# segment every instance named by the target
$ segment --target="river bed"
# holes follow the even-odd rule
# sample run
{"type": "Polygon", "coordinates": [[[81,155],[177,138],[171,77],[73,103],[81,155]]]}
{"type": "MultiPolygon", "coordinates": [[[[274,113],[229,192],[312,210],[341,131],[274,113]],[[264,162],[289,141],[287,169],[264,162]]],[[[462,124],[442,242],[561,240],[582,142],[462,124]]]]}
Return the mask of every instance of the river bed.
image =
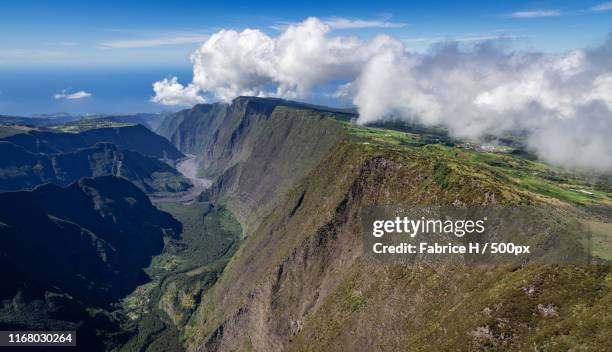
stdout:
{"type": "Polygon", "coordinates": [[[204,190],[211,186],[213,180],[202,178],[197,176],[198,166],[198,161],[196,156],[192,155],[187,155],[187,158],[184,159],[177,164],[176,169],[184,176],[192,182],[193,186],[190,190],[185,193],[181,193],[176,196],[150,197],[150,198],[153,203],[168,202],[178,202],[185,203],[193,201],[204,190]]]}

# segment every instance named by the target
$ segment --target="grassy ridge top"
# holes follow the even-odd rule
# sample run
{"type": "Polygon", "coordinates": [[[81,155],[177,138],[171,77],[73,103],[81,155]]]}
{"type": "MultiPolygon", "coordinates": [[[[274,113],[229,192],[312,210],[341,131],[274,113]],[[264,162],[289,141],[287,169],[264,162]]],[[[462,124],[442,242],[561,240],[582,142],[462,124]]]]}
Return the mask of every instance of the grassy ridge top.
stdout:
{"type": "Polygon", "coordinates": [[[498,148],[496,152],[479,151],[467,147],[462,143],[453,144],[448,142],[448,138],[435,134],[426,133],[420,134],[388,129],[362,126],[345,122],[345,127],[352,141],[364,144],[370,144],[399,151],[406,151],[415,147],[421,147],[422,152],[431,155],[444,156],[450,164],[466,164],[492,172],[531,194],[541,200],[551,202],[560,201],[576,205],[599,205],[612,206],[612,184],[609,179],[592,177],[586,175],[565,170],[519,155],[509,153],[504,149],[498,148]]]}
{"type": "Polygon", "coordinates": [[[612,185],[610,176],[593,176],[562,169],[530,158],[520,154],[511,153],[506,150],[498,148],[495,152],[478,150],[460,142],[454,143],[438,132],[428,133],[414,133],[377,127],[370,127],[342,122],[347,131],[351,142],[386,153],[395,153],[401,155],[416,155],[438,160],[434,172],[434,179],[444,188],[460,183],[462,178],[472,178],[490,182],[505,195],[505,199],[510,203],[546,204],[566,210],[569,216],[575,217],[588,226],[592,236],[591,250],[594,256],[607,260],[612,260],[612,185]]]}

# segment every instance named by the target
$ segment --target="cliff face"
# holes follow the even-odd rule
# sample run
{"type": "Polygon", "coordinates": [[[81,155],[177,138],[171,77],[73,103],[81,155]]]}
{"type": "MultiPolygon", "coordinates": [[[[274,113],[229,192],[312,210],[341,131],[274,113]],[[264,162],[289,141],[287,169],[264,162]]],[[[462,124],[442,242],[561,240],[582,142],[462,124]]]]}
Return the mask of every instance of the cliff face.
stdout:
{"type": "Polygon", "coordinates": [[[382,145],[356,138],[337,112],[290,105],[277,100],[241,98],[222,109],[222,117],[208,112],[198,117],[198,110],[211,112],[212,107],[198,107],[182,114],[169,138],[178,145],[197,146],[187,152],[197,152],[207,173],[216,177],[216,183],[202,198],[228,203],[246,228],[246,238],[214,287],[205,293],[187,326],[181,328],[186,348],[192,351],[266,351],[473,350],[518,350],[541,346],[561,348],[581,347],[596,350],[606,344],[610,328],[605,326],[605,311],[610,311],[612,288],[609,283],[612,273],[609,266],[577,267],[573,266],[487,267],[450,266],[433,269],[427,267],[372,263],[362,256],[360,209],[373,205],[422,204],[524,204],[538,201],[533,195],[518,188],[504,175],[492,169],[461,161],[457,153],[434,145],[415,148],[390,143],[382,145]],[[189,133],[186,115],[200,126],[217,126],[200,137],[189,133]],[[582,325],[574,325],[574,319],[582,321],[582,325]]]}
{"type": "Polygon", "coordinates": [[[339,124],[328,118],[331,113],[327,111],[306,109],[306,105],[275,99],[245,98],[236,98],[232,105],[215,104],[197,106],[193,109],[177,114],[177,121],[164,121],[165,126],[175,125],[175,129],[167,133],[167,138],[184,151],[199,155],[204,173],[211,178],[216,178],[216,182],[202,197],[207,200],[221,200],[228,203],[248,234],[290,188],[325,157],[333,145],[343,138],[345,132],[339,124]]]}

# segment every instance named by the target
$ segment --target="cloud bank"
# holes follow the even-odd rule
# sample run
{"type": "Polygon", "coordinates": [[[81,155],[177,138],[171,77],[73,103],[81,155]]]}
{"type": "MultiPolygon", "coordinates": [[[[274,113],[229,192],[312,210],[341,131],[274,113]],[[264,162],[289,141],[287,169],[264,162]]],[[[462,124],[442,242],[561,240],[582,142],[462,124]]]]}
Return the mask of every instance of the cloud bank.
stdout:
{"type": "Polygon", "coordinates": [[[612,51],[612,38],[598,48],[575,50],[560,54],[548,54],[536,52],[514,52],[489,40],[465,49],[456,42],[439,43],[427,54],[411,53],[400,40],[382,34],[368,41],[352,36],[335,36],[330,25],[316,18],[310,18],[301,23],[290,25],[278,36],[272,37],[256,29],[247,29],[243,31],[222,30],[211,36],[191,57],[194,67],[194,80],[185,87],[173,77],[154,83],[155,101],[165,104],[189,105],[205,101],[204,95],[214,100],[228,101],[240,95],[271,96],[290,98],[308,98],[314,88],[320,85],[341,82],[335,95],[352,101],[359,110],[359,122],[366,123],[392,118],[416,120],[426,125],[444,125],[453,136],[461,138],[479,138],[486,134],[500,135],[509,131],[529,131],[528,146],[546,161],[567,167],[608,172],[612,170],[612,51]]]}
{"type": "Polygon", "coordinates": [[[72,100],[85,98],[93,96],[89,93],[85,91],[80,91],[73,93],[67,93],[66,89],[61,91],[63,92],[56,94],[53,95],[53,98],[57,100],[65,99],[72,100]]]}

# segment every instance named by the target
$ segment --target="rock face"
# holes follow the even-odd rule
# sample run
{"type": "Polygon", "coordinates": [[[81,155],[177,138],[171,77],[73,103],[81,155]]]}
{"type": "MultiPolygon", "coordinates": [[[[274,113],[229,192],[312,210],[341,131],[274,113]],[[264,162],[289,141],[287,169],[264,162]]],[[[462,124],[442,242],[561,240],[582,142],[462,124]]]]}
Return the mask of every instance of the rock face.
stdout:
{"type": "Polygon", "coordinates": [[[612,274],[609,266],[578,267],[574,266],[486,267],[449,266],[436,269],[368,262],[362,255],[360,210],[371,205],[424,204],[519,204],[535,202],[533,196],[520,190],[504,176],[490,169],[462,161],[439,147],[401,148],[395,145],[366,143],[350,134],[345,114],[289,104],[276,99],[238,98],[230,105],[201,105],[163,122],[166,136],[184,151],[198,154],[208,175],[216,178],[214,185],[202,197],[208,200],[225,202],[237,214],[245,229],[246,237],[215,286],[204,294],[188,324],[180,329],[189,351],[308,351],[487,350],[519,350],[541,345],[569,348],[602,349],[610,332],[604,312],[611,310],[609,281],[612,274]],[[556,315],[542,315],[539,303],[545,307],[554,306],[556,315]],[[585,329],[573,322],[580,319],[593,329],[585,329]],[[533,287],[533,294],[525,295],[525,286],[533,287]]]}
{"type": "Polygon", "coordinates": [[[0,191],[27,189],[46,183],[51,183],[61,186],[65,186],[84,177],[94,177],[111,175],[124,177],[130,180],[147,193],[162,192],[178,192],[187,190],[192,184],[176,170],[167,164],[155,158],[142,155],[136,152],[125,150],[121,150],[114,144],[107,142],[101,142],[89,147],[70,152],[54,154],[33,153],[11,142],[0,141],[0,191]]]}
{"type": "Polygon", "coordinates": [[[233,104],[199,105],[190,110],[183,111],[165,121],[163,134],[184,152],[198,155],[208,178],[218,179],[203,197],[207,199],[222,199],[232,205],[232,210],[247,229],[256,227],[258,223],[271,209],[275,202],[324,158],[332,146],[342,139],[344,132],[341,126],[329,118],[332,112],[321,109],[312,109],[305,105],[278,99],[269,99],[242,97],[234,100],[233,104]]]}

